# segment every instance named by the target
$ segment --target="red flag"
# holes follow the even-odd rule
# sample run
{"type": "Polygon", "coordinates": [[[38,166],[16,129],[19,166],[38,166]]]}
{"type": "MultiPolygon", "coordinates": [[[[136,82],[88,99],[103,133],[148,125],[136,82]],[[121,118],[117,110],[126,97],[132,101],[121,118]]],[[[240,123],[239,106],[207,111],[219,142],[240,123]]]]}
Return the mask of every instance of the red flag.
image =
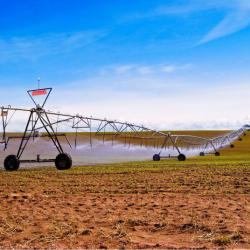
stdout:
{"type": "Polygon", "coordinates": [[[41,90],[36,90],[32,91],[32,96],[45,95],[47,94],[47,90],[45,89],[39,89],[41,90]]]}

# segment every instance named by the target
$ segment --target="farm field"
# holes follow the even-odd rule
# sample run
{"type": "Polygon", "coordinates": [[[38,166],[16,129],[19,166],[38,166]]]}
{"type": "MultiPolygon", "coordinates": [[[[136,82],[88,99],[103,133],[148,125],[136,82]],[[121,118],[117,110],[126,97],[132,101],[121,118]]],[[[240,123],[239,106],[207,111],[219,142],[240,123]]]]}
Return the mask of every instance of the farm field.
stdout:
{"type": "MultiPolygon", "coordinates": [[[[179,162],[175,159],[162,160],[158,163],[153,161],[106,164],[100,164],[93,166],[74,167],[70,170],[58,172],[54,167],[22,169],[16,172],[6,172],[0,169],[0,248],[171,248],[181,248],[185,247],[202,248],[250,248],[250,132],[240,141],[235,142],[235,148],[222,149],[220,157],[210,156],[191,158],[184,162],[179,162]]],[[[218,135],[225,132],[218,131],[192,132],[190,134],[207,135],[218,135]]]]}

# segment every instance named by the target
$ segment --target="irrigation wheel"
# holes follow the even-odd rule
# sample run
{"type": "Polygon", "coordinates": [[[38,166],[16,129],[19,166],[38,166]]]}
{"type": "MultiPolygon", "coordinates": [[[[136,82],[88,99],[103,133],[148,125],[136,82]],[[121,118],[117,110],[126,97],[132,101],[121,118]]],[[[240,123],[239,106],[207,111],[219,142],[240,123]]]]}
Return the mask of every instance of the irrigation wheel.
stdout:
{"type": "Polygon", "coordinates": [[[55,165],[58,170],[66,170],[71,168],[72,164],[72,160],[70,156],[71,155],[69,155],[65,153],[61,153],[58,155],[57,156],[55,160],[55,165]]]}
{"type": "Polygon", "coordinates": [[[153,161],[160,161],[160,155],[159,154],[155,154],[154,156],[153,154],[153,161]]]}
{"type": "Polygon", "coordinates": [[[183,154],[179,154],[178,156],[178,160],[181,161],[185,161],[186,160],[186,156],[183,154]]]}
{"type": "Polygon", "coordinates": [[[18,170],[19,166],[20,166],[20,162],[16,155],[9,155],[5,158],[4,162],[4,166],[5,170],[10,171],[14,171],[18,170]]]}

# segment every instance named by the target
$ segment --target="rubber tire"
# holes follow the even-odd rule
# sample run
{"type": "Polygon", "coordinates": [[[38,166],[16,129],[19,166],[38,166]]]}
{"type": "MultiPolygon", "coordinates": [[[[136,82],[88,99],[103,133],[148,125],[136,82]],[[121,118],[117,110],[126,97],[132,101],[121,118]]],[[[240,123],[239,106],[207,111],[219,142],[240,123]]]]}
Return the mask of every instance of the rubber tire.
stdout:
{"type": "Polygon", "coordinates": [[[20,166],[20,162],[16,155],[9,155],[5,158],[4,163],[4,167],[6,171],[14,171],[18,170],[19,166],[20,166]]]}
{"type": "Polygon", "coordinates": [[[186,156],[183,154],[179,154],[178,156],[178,160],[181,161],[185,161],[186,160],[186,156]]]}
{"type": "Polygon", "coordinates": [[[215,156],[220,156],[220,152],[215,152],[215,156]]]}
{"type": "Polygon", "coordinates": [[[65,153],[62,153],[58,155],[57,156],[55,160],[55,165],[58,170],[66,170],[71,168],[72,164],[72,160],[70,156],[71,155],[69,155],[65,153]]]}
{"type": "Polygon", "coordinates": [[[161,159],[159,154],[155,154],[154,156],[153,154],[153,161],[160,161],[160,159],[161,159]]]}
{"type": "Polygon", "coordinates": [[[205,153],[204,152],[200,152],[200,156],[205,156],[205,153]]]}

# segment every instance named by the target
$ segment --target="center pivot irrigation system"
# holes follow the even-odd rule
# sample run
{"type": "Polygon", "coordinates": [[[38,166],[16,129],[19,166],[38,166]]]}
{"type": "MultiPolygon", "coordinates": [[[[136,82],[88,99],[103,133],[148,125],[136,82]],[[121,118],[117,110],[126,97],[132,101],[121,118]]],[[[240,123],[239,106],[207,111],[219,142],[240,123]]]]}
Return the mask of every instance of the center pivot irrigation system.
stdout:
{"type": "Polygon", "coordinates": [[[39,89],[29,90],[27,92],[36,107],[29,109],[6,107],[1,107],[2,129],[0,142],[3,146],[3,151],[7,150],[10,140],[21,140],[16,153],[7,156],[4,161],[4,168],[9,171],[17,170],[21,163],[31,163],[36,162],[40,163],[49,162],[54,162],[57,169],[62,170],[70,169],[72,165],[72,157],[64,151],[60,137],[64,137],[70,147],[72,148],[66,133],[58,133],[58,128],[62,125],[71,129],[74,133],[74,146],[77,147],[80,136],[88,136],[88,140],[91,147],[97,139],[106,142],[111,142],[112,146],[116,142],[123,143],[125,147],[139,146],[154,149],[156,153],[152,156],[154,161],[158,161],[162,158],[176,158],[180,161],[185,161],[186,159],[184,152],[194,151],[201,156],[208,154],[220,155],[219,150],[226,146],[235,146],[231,143],[237,139],[241,140],[241,137],[249,127],[245,126],[238,130],[212,139],[188,135],[176,135],[147,128],[142,125],[137,125],[127,122],[122,122],[114,120],[102,119],[77,115],[64,114],[59,112],[53,112],[45,110],[44,107],[53,88],[37,88],[39,89]],[[39,154],[35,159],[23,159],[22,156],[29,141],[33,140],[37,137],[48,137],[52,142],[59,154],[53,159],[41,159],[39,154]],[[21,135],[14,135],[11,133],[7,133],[7,128],[13,117],[18,112],[25,112],[29,116],[24,131],[21,135]],[[44,97],[41,105],[36,101],[36,97],[40,97],[44,97]]]}

